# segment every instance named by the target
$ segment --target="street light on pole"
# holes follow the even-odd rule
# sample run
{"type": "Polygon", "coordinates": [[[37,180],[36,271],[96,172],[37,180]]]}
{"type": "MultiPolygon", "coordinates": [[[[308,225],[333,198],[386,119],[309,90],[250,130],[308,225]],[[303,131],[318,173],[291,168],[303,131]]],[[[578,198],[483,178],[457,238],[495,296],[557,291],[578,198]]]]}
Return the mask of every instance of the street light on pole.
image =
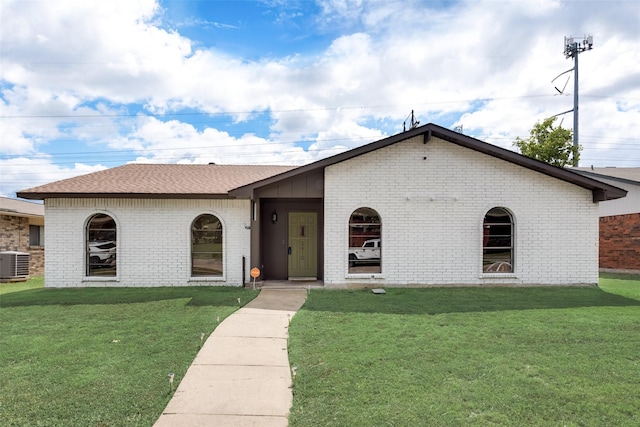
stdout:
{"type": "MultiPolygon", "coordinates": [[[[579,118],[578,103],[579,105],[578,82],[578,74],[579,70],[578,65],[578,59],[579,53],[592,49],[593,45],[593,37],[590,35],[584,37],[581,41],[574,39],[572,36],[564,38],[564,53],[566,58],[574,58],[574,101],[573,116],[574,120],[573,127],[573,144],[576,151],[579,145],[579,129],[578,131],[579,118]]],[[[574,154],[573,163],[573,167],[578,166],[577,158],[574,154]]]]}

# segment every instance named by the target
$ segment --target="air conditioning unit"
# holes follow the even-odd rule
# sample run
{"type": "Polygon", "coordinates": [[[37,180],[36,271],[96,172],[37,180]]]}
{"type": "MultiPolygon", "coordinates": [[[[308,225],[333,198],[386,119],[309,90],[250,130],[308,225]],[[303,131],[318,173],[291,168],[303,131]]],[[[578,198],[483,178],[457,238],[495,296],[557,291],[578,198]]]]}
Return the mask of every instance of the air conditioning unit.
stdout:
{"type": "Polygon", "coordinates": [[[27,280],[29,273],[29,264],[30,254],[21,252],[11,251],[7,251],[5,252],[0,252],[0,280],[5,281],[14,281],[27,280]]]}

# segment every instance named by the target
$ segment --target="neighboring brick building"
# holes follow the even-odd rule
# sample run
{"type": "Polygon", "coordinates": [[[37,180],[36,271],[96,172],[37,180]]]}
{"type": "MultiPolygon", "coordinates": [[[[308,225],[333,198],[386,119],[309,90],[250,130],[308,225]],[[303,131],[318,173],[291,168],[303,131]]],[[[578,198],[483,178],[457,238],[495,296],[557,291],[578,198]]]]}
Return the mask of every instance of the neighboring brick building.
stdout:
{"type": "Polygon", "coordinates": [[[30,254],[29,265],[29,276],[39,276],[44,275],[44,206],[39,203],[30,202],[2,197],[0,197],[0,252],[9,251],[16,251],[30,254]]]}
{"type": "Polygon", "coordinates": [[[606,270],[619,270],[640,271],[640,168],[608,168],[576,168],[577,172],[623,189],[628,192],[625,198],[601,202],[599,210],[600,220],[600,248],[599,252],[600,268],[606,270]]]}
{"type": "Polygon", "coordinates": [[[128,165],[20,191],[19,197],[46,200],[47,234],[46,286],[128,286],[243,285],[249,281],[249,270],[256,265],[263,272],[259,280],[323,280],[325,287],[472,285],[549,285],[596,284],[598,280],[598,202],[625,197],[625,190],[512,152],[461,134],[430,124],[300,167],[208,165],[128,165]]]}

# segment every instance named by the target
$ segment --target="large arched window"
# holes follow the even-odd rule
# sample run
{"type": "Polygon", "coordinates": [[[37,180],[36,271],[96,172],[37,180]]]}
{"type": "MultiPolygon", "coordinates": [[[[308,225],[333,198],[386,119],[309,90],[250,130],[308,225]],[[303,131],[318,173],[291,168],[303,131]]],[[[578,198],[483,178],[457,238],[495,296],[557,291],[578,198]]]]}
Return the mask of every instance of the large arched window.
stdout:
{"type": "Polygon", "coordinates": [[[349,245],[348,252],[349,272],[354,274],[361,273],[365,274],[370,273],[381,273],[381,222],[379,214],[374,210],[365,206],[354,211],[351,215],[349,221],[349,245]]]}
{"type": "Polygon", "coordinates": [[[483,228],[483,272],[488,273],[513,273],[514,259],[513,217],[506,209],[500,207],[496,207],[489,210],[484,217],[483,228]]]}
{"type": "Polygon", "coordinates": [[[223,272],[223,231],[221,222],[216,216],[208,214],[202,214],[193,221],[191,229],[191,272],[192,276],[222,276],[223,272]]]}
{"type": "Polygon", "coordinates": [[[86,238],[86,276],[116,276],[117,268],[117,235],[116,224],[114,220],[111,216],[104,214],[95,214],[88,220],[85,234],[86,238]]]}

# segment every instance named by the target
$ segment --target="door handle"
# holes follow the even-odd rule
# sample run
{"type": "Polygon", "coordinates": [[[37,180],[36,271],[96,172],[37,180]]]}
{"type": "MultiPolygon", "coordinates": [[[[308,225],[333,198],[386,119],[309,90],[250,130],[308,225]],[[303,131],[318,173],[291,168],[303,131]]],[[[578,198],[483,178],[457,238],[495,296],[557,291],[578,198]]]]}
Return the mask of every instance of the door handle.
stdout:
{"type": "Polygon", "coordinates": [[[291,255],[292,253],[292,249],[289,245],[288,250],[288,255],[291,255]]]}

